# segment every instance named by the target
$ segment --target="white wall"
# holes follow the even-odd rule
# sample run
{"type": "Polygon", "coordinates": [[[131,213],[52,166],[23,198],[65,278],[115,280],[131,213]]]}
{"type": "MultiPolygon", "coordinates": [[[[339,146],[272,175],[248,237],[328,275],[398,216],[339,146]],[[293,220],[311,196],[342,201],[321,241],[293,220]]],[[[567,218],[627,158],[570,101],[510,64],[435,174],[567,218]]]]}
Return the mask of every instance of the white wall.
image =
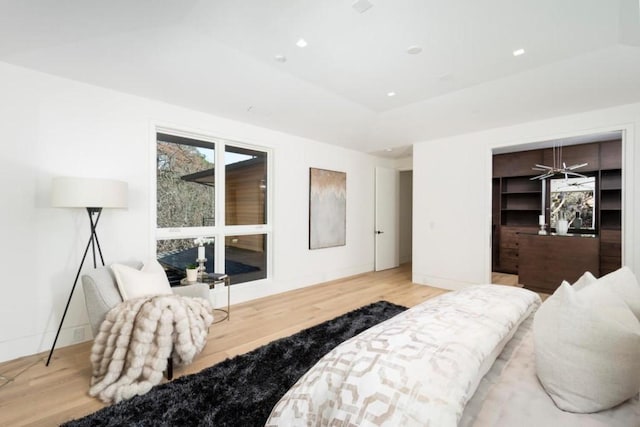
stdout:
{"type": "Polygon", "coordinates": [[[476,283],[490,283],[491,240],[491,199],[492,149],[615,130],[624,130],[623,213],[623,263],[640,274],[640,250],[634,250],[634,242],[640,241],[640,223],[636,213],[640,212],[640,173],[634,172],[640,168],[640,133],[636,131],[640,126],[640,103],[500,128],[415,144],[413,152],[414,169],[413,262],[413,282],[455,289],[476,283]]]}
{"type": "Polygon", "coordinates": [[[400,171],[400,181],[399,185],[400,189],[399,200],[400,207],[399,208],[399,256],[401,264],[411,261],[412,257],[412,217],[413,181],[413,171],[400,171]]]}
{"type": "Polygon", "coordinates": [[[409,171],[413,169],[413,157],[411,156],[401,158],[393,160],[393,166],[397,169],[401,171],[409,171]]]}
{"type": "MultiPolygon", "coordinates": [[[[145,259],[151,256],[155,218],[151,216],[154,190],[150,185],[154,163],[153,124],[171,124],[175,127],[273,148],[274,157],[273,196],[273,259],[272,280],[258,284],[241,284],[232,288],[232,303],[239,302],[373,269],[374,244],[373,221],[375,157],[326,144],[72,81],[59,78],[0,63],[0,133],[2,140],[0,179],[2,243],[0,247],[2,274],[2,297],[0,301],[0,361],[49,350],[89,234],[88,218],[85,211],[49,207],[51,177],[62,175],[113,178],[129,182],[129,210],[104,210],[98,231],[106,263],[132,258],[145,259]],[[347,246],[308,251],[308,167],[317,167],[347,172],[347,246]]],[[[78,285],[57,347],[72,343],[75,329],[82,327],[88,340],[90,336],[81,286],[78,285]]]]}

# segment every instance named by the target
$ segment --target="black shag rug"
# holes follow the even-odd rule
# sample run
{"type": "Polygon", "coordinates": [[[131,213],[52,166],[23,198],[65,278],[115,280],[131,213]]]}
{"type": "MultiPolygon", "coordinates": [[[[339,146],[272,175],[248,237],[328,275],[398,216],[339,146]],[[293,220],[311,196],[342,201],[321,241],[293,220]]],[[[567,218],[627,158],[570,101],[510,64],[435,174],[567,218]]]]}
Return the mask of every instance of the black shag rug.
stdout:
{"type": "Polygon", "coordinates": [[[195,374],[187,375],[155,387],[148,393],[105,408],[83,418],[69,422],[64,426],[263,426],[273,407],[291,386],[324,355],[344,341],[375,325],[400,313],[407,308],[384,301],[379,301],[302,331],[291,336],[274,341],[253,351],[224,361],[195,374]]]}

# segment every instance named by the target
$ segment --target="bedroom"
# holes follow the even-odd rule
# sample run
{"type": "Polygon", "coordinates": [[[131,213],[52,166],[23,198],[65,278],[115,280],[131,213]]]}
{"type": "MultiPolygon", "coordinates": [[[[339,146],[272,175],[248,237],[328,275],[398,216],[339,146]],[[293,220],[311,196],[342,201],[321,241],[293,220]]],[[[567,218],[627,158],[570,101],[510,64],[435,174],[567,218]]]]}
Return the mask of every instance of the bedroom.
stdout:
{"type": "MultiPolygon", "coordinates": [[[[183,46],[167,42],[181,26],[172,24],[184,17],[184,4],[155,15],[142,5],[129,11],[130,21],[117,20],[104,27],[86,16],[108,16],[109,11],[74,5],[75,14],[33,1],[33,7],[3,4],[14,13],[3,13],[0,74],[3,147],[2,153],[3,243],[0,248],[5,274],[1,312],[0,356],[3,362],[49,349],[86,239],[86,217],[49,206],[50,178],[61,175],[119,178],[129,183],[129,210],[108,212],[100,226],[101,242],[108,260],[148,257],[154,253],[152,206],[155,202],[151,185],[153,125],[161,124],[270,148],[274,151],[273,204],[274,209],[273,276],[269,285],[234,290],[233,304],[373,270],[374,251],[373,172],[376,165],[391,166],[406,159],[395,160],[369,154],[389,147],[413,145],[414,202],[412,282],[450,288],[490,282],[491,149],[614,130],[625,131],[625,186],[624,263],[636,271],[640,268],[640,253],[632,243],[640,240],[637,209],[640,198],[639,147],[640,101],[637,23],[623,21],[639,15],[622,11],[635,2],[615,1],[615,13],[586,12],[584,35],[597,16],[616,21],[594,31],[589,50],[487,81],[410,105],[400,92],[387,98],[387,87],[375,102],[392,102],[378,114],[283,71],[281,65],[292,64],[299,51],[293,50],[287,63],[268,61],[256,60],[221,43],[215,44],[216,61],[237,61],[229,73],[219,75],[226,82],[237,72],[243,80],[237,88],[201,86],[201,91],[223,99],[221,104],[191,103],[181,94],[183,79],[173,76],[174,85],[153,92],[159,82],[143,80],[128,60],[131,31],[140,44],[149,39],[161,41],[172,61],[185,62],[183,46]],[[347,246],[308,252],[308,189],[306,180],[309,166],[348,172],[347,246]],[[252,93],[265,99],[263,105],[248,95],[252,93]],[[268,103],[269,98],[287,100],[282,104],[268,103]],[[340,141],[351,142],[349,149],[335,144],[340,141]],[[127,91],[127,84],[137,86],[137,91],[127,91]],[[447,189],[438,184],[447,176],[447,189]],[[158,27],[167,29],[160,38],[158,27]]],[[[84,330],[84,340],[90,339],[84,304],[78,292],[66,320],[60,347],[73,343],[76,329],[84,330]]],[[[356,14],[348,3],[345,11],[363,19],[385,5],[380,3],[362,14],[356,14]]],[[[532,58],[533,50],[518,58],[511,56],[511,46],[503,61],[532,58]]],[[[193,44],[200,51],[213,48],[200,42],[193,44]]],[[[588,2],[597,12],[603,2],[588,2]]],[[[554,9],[549,1],[540,10],[554,9]]],[[[565,7],[571,12],[575,6],[569,1],[565,7]]],[[[567,24],[566,31],[578,31],[567,24]]]]}

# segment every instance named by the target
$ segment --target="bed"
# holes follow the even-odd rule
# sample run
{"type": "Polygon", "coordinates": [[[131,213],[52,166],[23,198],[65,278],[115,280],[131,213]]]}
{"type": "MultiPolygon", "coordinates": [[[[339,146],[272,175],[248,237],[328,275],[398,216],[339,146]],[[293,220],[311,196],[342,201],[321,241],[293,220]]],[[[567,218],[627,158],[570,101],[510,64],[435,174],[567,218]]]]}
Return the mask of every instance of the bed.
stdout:
{"type": "MultiPolygon", "coordinates": [[[[637,393],[640,388],[640,370],[631,373],[635,395],[610,408],[591,413],[573,413],[559,409],[553,398],[541,383],[536,365],[534,323],[541,301],[537,294],[523,289],[496,285],[480,285],[442,295],[417,306],[364,332],[342,344],[326,355],[297,382],[273,408],[266,426],[466,426],[530,426],[551,425],[574,426],[640,426],[640,404],[637,393]]],[[[633,320],[631,338],[635,358],[640,361],[640,323],[632,314],[633,320]]],[[[560,298],[553,296],[543,317],[555,321],[553,309],[560,298]]],[[[596,299],[601,297],[598,293],[592,292],[596,299]]],[[[636,294],[640,299],[640,285],[636,294]]],[[[537,358],[544,360],[544,353],[537,358]]]]}

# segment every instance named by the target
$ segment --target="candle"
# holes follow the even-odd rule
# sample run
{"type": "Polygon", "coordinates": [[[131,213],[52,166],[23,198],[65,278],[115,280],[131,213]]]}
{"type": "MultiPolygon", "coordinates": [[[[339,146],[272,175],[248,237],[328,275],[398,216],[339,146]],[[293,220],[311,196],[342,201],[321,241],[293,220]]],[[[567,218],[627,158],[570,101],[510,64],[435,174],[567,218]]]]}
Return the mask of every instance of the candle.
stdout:
{"type": "Polygon", "coordinates": [[[201,244],[198,248],[198,259],[205,259],[205,247],[202,245],[201,244]]]}
{"type": "Polygon", "coordinates": [[[539,225],[545,225],[545,215],[539,215],[539,225]]]}

